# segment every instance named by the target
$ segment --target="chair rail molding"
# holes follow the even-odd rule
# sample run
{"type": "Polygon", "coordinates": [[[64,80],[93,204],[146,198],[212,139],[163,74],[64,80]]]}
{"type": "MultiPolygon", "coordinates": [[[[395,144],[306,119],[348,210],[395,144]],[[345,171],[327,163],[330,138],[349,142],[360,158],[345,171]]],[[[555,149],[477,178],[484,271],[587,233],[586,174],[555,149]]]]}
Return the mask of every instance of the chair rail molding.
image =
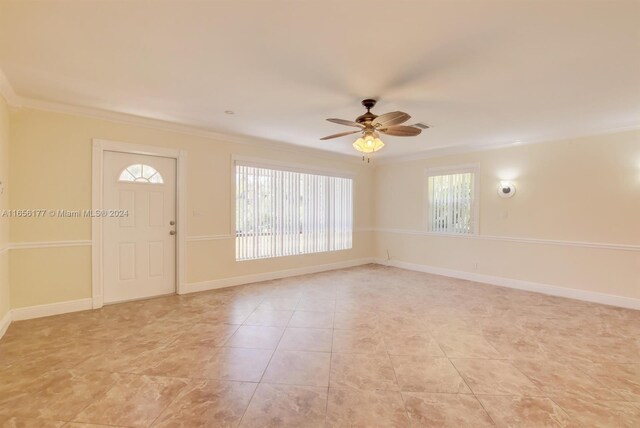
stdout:
{"type": "Polygon", "coordinates": [[[611,243],[590,242],[580,241],[558,240],[518,237],[485,235],[439,233],[417,230],[385,228],[375,228],[375,231],[379,233],[398,234],[414,236],[420,236],[442,238],[469,239],[477,240],[498,241],[524,243],[544,245],[554,245],[612,250],[625,251],[640,251],[640,245],[611,243]]]}
{"type": "Polygon", "coordinates": [[[32,241],[14,242],[9,245],[9,249],[13,250],[26,249],[52,248],[69,247],[90,246],[92,242],[91,240],[64,240],[60,241],[32,241]]]}
{"type": "Polygon", "coordinates": [[[233,239],[236,237],[230,234],[221,234],[219,235],[197,235],[187,236],[186,240],[187,242],[204,241],[218,240],[233,239]]]}

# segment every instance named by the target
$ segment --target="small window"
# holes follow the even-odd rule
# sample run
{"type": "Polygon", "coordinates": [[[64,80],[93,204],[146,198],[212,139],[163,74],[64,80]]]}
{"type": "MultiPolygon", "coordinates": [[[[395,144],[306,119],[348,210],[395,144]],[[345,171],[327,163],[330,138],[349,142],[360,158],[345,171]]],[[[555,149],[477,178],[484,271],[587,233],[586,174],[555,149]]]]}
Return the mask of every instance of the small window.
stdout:
{"type": "Polygon", "coordinates": [[[148,165],[142,164],[135,164],[127,167],[121,173],[118,181],[125,182],[138,182],[156,184],[163,184],[163,179],[160,173],[154,168],[148,165]]]}
{"type": "Polygon", "coordinates": [[[439,233],[472,234],[477,232],[478,222],[477,209],[478,203],[476,191],[476,177],[477,167],[469,168],[453,168],[445,170],[440,169],[428,171],[428,231],[439,233]]]}

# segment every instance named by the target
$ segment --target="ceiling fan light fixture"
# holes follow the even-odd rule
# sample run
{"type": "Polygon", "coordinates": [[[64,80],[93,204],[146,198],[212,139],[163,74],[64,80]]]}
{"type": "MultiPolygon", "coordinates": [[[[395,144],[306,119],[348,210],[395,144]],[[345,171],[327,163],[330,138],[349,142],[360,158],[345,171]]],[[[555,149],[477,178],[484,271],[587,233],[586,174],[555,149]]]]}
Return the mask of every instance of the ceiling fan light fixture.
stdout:
{"type": "Polygon", "coordinates": [[[402,125],[412,117],[408,114],[401,111],[392,111],[378,116],[370,111],[376,104],[376,100],[372,99],[367,99],[362,101],[362,105],[367,109],[367,112],[357,117],[354,121],[342,119],[332,118],[327,119],[327,121],[342,125],[354,127],[359,129],[331,135],[321,138],[321,140],[328,140],[354,134],[362,133],[362,137],[358,138],[353,144],[354,148],[363,154],[363,160],[367,159],[370,160],[370,156],[366,156],[378,151],[383,148],[385,144],[379,139],[379,133],[382,134],[403,137],[410,137],[419,135],[423,129],[427,129],[428,125],[420,124],[413,126],[402,125]]]}
{"type": "Polygon", "coordinates": [[[367,135],[363,138],[359,138],[353,143],[353,147],[358,151],[362,153],[372,153],[378,151],[384,147],[384,143],[378,138],[372,135],[367,135]]]}

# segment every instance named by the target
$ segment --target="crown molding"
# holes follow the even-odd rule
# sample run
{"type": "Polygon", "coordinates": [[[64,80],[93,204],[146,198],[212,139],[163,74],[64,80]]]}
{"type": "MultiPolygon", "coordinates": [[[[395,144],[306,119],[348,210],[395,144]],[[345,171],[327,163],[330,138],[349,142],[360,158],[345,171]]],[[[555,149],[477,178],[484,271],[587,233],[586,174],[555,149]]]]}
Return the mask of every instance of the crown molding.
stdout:
{"type": "Polygon", "coordinates": [[[11,85],[2,68],[0,68],[0,94],[5,100],[10,107],[16,108],[20,108],[22,105],[22,101],[20,97],[16,94],[11,85]]]}
{"type": "Polygon", "coordinates": [[[490,144],[477,146],[463,145],[440,147],[411,154],[384,157],[380,157],[376,163],[381,165],[398,163],[449,156],[458,154],[480,152],[494,150],[519,147],[530,145],[557,141],[591,137],[619,133],[623,132],[640,130],[640,123],[636,123],[628,125],[617,127],[590,133],[568,134],[559,134],[555,136],[549,136],[543,139],[516,143],[508,143],[490,144]]]}
{"type": "Polygon", "coordinates": [[[263,138],[238,134],[223,133],[202,128],[173,122],[149,118],[123,113],[42,100],[32,98],[18,97],[19,103],[12,106],[17,107],[63,114],[86,117],[148,128],[215,140],[224,142],[254,146],[309,156],[352,163],[360,163],[360,157],[356,155],[351,155],[301,146],[263,138]]]}
{"type": "Polygon", "coordinates": [[[265,147],[275,150],[334,160],[344,161],[350,163],[360,163],[360,155],[352,155],[296,145],[268,139],[238,134],[223,133],[181,123],[149,118],[130,114],[43,100],[19,96],[13,89],[4,71],[0,67],[0,95],[4,97],[9,107],[16,109],[26,108],[57,113],[87,117],[131,125],[211,139],[231,143],[265,147]]]}
{"type": "MultiPolygon", "coordinates": [[[[361,155],[340,153],[303,146],[252,136],[219,132],[195,126],[112,111],[23,97],[16,94],[2,69],[0,67],[0,93],[12,108],[26,108],[57,113],[87,117],[131,125],[211,139],[231,143],[265,147],[275,150],[352,163],[361,164],[361,155]]],[[[542,139],[517,143],[504,143],[480,145],[481,146],[466,145],[443,146],[415,153],[395,156],[380,154],[373,163],[382,165],[413,161],[467,153],[480,152],[569,139],[602,135],[635,130],[640,130],[640,122],[628,125],[590,133],[562,134],[548,136],[542,139]]]]}

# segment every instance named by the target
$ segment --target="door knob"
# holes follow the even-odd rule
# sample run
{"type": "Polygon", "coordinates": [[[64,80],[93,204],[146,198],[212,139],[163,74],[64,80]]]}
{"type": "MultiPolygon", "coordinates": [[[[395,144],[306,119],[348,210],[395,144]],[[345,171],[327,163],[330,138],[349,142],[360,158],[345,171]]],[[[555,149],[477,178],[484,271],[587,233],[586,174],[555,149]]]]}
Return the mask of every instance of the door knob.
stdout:
{"type": "Polygon", "coordinates": [[[176,224],[176,222],[172,220],[173,221],[171,221],[168,223],[172,226],[176,224]]]}
{"type": "Polygon", "coordinates": [[[168,233],[171,235],[176,235],[176,231],[174,230],[172,230],[168,233]]]}

